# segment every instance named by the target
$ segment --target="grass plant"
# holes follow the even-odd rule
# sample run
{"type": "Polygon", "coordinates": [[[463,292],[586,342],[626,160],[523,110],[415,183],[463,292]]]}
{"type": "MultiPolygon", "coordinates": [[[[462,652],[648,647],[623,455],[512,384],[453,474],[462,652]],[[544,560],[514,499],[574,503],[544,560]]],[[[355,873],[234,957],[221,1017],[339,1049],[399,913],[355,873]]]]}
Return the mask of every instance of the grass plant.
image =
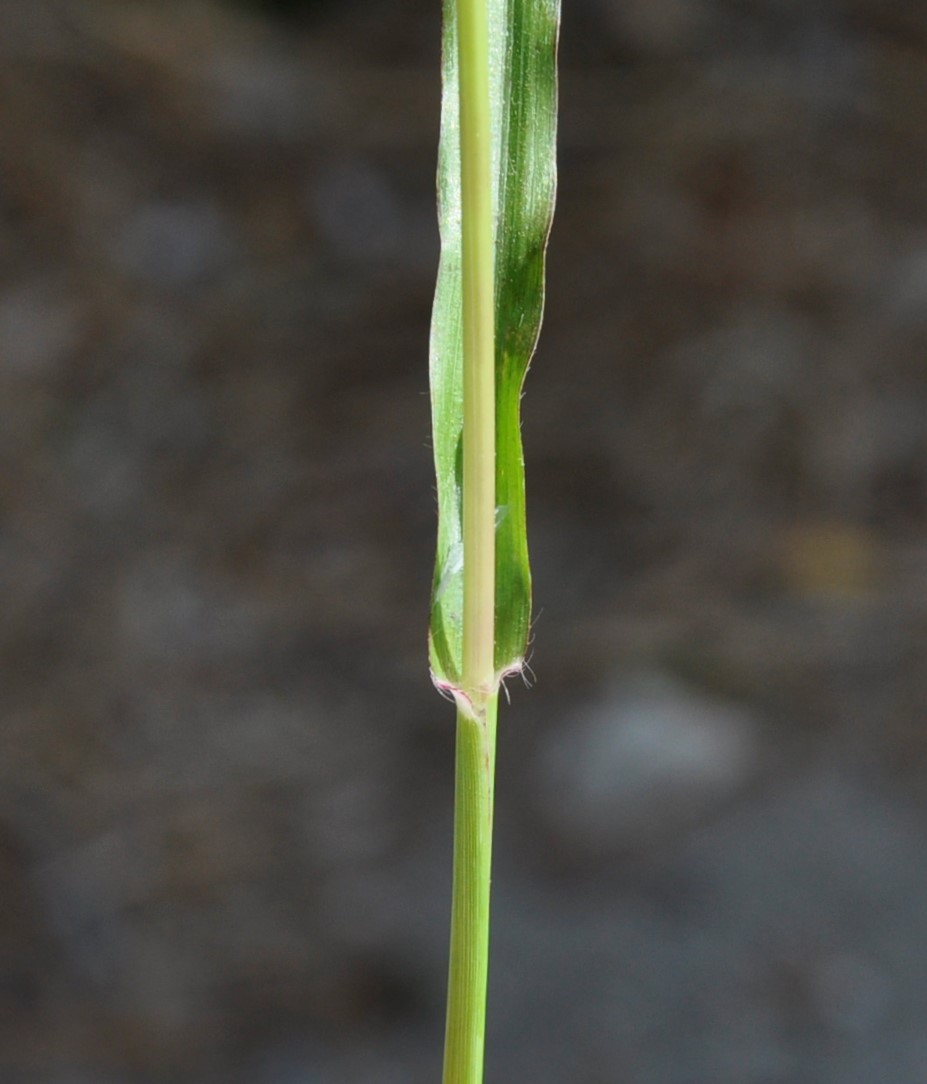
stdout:
{"type": "Polygon", "coordinates": [[[443,83],[438,189],[441,254],[432,321],[430,369],[439,519],[429,638],[434,683],[457,703],[457,729],[453,881],[444,1084],[481,1084],[484,1058],[496,721],[501,682],[523,668],[530,623],[531,586],[527,547],[520,403],[523,382],[539,333],[543,303],[545,254],[555,194],[556,64],[559,0],[444,0],[443,83]]]}

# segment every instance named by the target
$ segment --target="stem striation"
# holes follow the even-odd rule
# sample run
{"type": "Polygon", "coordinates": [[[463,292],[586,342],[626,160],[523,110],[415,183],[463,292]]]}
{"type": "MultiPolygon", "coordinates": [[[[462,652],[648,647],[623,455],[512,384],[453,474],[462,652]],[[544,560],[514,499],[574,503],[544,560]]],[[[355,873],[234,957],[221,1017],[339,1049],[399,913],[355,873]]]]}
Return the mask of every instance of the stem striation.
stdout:
{"type": "Polygon", "coordinates": [[[457,731],[453,876],[450,956],[443,1084],[480,1084],[483,1078],[489,933],[491,847],[492,841],[494,756],[498,697],[494,696],[487,702],[484,722],[479,722],[463,711],[458,712],[457,731]]]}
{"type": "Polygon", "coordinates": [[[496,438],[494,228],[488,0],[457,0],[461,174],[461,245],[463,368],[463,478],[462,511],[463,564],[462,691],[467,702],[458,701],[452,907],[444,1084],[481,1084],[483,1076],[488,961],[491,850],[497,697],[495,663],[495,570],[496,438]]]}

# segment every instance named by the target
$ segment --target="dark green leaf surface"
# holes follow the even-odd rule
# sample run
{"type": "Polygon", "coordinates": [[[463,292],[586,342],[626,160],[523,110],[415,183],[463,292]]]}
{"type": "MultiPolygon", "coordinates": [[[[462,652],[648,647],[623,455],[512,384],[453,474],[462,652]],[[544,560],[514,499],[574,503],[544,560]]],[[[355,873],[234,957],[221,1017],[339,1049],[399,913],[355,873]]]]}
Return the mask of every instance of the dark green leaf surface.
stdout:
{"type": "MultiPolygon", "coordinates": [[[[519,414],[523,381],[537,341],[543,306],[545,251],[552,216],[556,181],[556,46],[560,0],[487,0],[490,18],[495,238],[496,434],[496,561],[495,660],[497,676],[519,669],[524,658],[530,625],[531,585],[526,535],[524,473],[519,414]]],[[[430,621],[430,663],[438,687],[453,689],[461,686],[462,654],[463,562],[461,483],[462,479],[463,375],[461,304],[461,206],[457,51],[454,0],[444,0],[443,87],[438,186],[441,255],[432,320],[430,362],[433,429],[439,512],[438,542],[430,621]]]]}

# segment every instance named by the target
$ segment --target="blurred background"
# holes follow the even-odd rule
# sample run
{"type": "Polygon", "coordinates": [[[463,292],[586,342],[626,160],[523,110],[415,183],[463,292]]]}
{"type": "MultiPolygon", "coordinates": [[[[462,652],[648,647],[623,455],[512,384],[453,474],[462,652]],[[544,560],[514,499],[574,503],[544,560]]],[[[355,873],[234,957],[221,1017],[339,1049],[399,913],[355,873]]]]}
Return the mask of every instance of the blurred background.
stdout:
{"type": "MultiPolygon", "coordinates": [[[[433,190],[438,119],[440,6],[434,1],[0,0],[0,1081],[10,1084],[423,1084],[439,1079],[449,898],[453,714],[428,683],[425,638],[435,522],[427,392],[427,332],[437,253],[433,190]]],[[[536,601],[533,690],[513,682],[500,734],[488,1080],[559,1084],[900,1084],[927,1080],[927,366],[927,6],[907,0],[564,0],[559,204],[550,251],[548,317],[523,404],[536,601]]]]}

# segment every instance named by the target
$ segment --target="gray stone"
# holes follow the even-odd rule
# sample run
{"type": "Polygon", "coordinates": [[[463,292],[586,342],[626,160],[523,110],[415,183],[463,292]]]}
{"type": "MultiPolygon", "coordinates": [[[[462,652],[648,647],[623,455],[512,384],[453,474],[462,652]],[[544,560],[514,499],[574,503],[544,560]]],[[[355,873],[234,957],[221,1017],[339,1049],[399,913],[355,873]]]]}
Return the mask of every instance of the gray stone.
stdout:
{"type": "Polygon", "coordinates": [[[40,281],[16,286],[0,294],[0,363],[4,371],[26,377],[42,378],[50,376],[67,360],[77,344],[81,324],[77,304],[63,289],[48,282],[40,281]]]}
{"type": "Polygon", "coordinates": [[[537,807],[549,829],[571,846],[594,850],[642,846],[653,837],[690,824],[732,796],[752,778],[762,760],[758,721],[745,709],[706,696],[662,674],[650,673],[609,690],[602,699],[549,737],[539,752],[535,775],[537,807]]]}
{"type": "Polygon", "coordinates": [[[146,280],[152,286],[171,289],[179,289],[196,285],[222,269],[234,257],[236,246],[230,226],[217,204],[211,201],[184,200],[175,202],[160,201],[141,206],[125,224],[114,245],[113,254],[117,262],[128,273],[146,280]]]}

